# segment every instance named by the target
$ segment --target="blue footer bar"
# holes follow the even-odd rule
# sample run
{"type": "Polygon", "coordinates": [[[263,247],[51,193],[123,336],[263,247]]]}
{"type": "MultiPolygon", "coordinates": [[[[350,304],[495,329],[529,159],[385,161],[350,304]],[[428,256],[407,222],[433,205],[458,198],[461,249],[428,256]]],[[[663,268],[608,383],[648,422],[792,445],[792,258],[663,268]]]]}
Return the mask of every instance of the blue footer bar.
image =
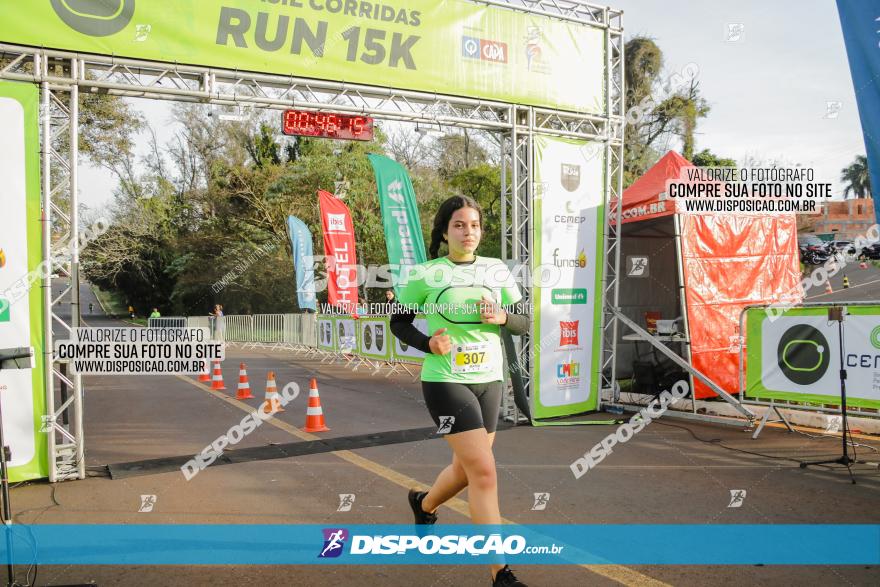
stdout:
{"type": "Polygon", "coordinates": [[[497,560],[520,565],[590,564],[663,565],[719,564],[724,565],[880,565],[880,525],[743,525],[504,525],[498,526],[454,525],[432,526],[394,525],[16,525],[2,529],[0,562],[17,564],[64,565],[142,565],[247,564],[267,565],[338,564],[486,564],[497,560]]]}

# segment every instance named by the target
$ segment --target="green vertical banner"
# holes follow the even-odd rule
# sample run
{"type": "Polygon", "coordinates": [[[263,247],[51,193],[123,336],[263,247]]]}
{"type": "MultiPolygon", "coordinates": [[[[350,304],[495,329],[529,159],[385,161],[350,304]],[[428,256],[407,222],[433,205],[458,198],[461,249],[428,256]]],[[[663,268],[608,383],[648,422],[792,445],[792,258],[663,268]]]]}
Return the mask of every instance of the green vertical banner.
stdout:
{"type": "Polygon", "coordinates": [[[42,417],[45,413],[44,372],[44,322],[40,267],[42,263],[41,230],[39,111],[39,94],[36,86],[24,83],[0,82],[0,128],[4,134],[0,145],[0,175],[3,179],[2,204],[0,218],[0,348],[33,347],[35,352],[35,368],[0,369],[0,393],[5,441],[11,450],[9,477],[12,482],[48,477],[46,433],[40,432],[42,417]]]}
{"type": "Polygon", "coordinates": [[[601,289],[604,261],[603,229],[605,182],[604,147],[597,143],[538,135],[535,139],[535,190],[533,234],[533,275],[541,277],[534,291],[534,350],[531,385],[532,419],[537,426],[540,419],[572,415],[596,409],[601,378],[600,367],[602,296],[601,289]]]}
{"type": "Polygon", "coordinates": [[[402,165],[384,156],[369,154],[369,158],[374,170],[379,196],[389,263],[394,284],[397,284],[403,267],[415,265],[427,261],[419,214],[414,191],[409,175],[402,165]]]}

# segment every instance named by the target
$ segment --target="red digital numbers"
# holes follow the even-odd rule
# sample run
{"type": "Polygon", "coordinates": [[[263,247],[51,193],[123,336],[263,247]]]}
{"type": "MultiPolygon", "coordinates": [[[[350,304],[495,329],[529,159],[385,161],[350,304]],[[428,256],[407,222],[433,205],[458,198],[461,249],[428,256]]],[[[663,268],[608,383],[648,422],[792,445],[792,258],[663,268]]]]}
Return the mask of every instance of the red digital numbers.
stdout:
{"type": "Polygon", "coordinates": [[[354,140],[369,141],[373,139],[373,118],[364,116],[356,116],[338,113],[328,113],[293,110],[288,110],[283,113],[282,128],[284,134],[346,140],[354,140]]]}

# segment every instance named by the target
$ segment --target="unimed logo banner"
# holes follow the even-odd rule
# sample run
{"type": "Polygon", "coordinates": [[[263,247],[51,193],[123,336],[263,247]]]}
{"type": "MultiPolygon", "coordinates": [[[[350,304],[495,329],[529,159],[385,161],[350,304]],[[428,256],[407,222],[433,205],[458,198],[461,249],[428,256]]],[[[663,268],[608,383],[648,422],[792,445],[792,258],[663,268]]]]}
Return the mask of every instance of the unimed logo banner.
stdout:
{"type": "Polygon", "coordinates": [[[604,112],[604,31],[599,28],[464,0],[378,1],[359,0],[0,0],[0,38],[2,42],[140,59],[305,77],[457,95],[593,113],[604,112]]]}
{"type": "Polygon", "coordinates": [[[880,408],[880,306],[848,306],[841,329],[836,321],[829,321],[827,307],[794,308],[779,314],[772,310],[770,314],[761,308],[748,310],[746,331],[747,361],[747,396],[758,398],[834,403],[840,398],[840,368],[847,371],[847,403],[852,406],[880,408]]]}

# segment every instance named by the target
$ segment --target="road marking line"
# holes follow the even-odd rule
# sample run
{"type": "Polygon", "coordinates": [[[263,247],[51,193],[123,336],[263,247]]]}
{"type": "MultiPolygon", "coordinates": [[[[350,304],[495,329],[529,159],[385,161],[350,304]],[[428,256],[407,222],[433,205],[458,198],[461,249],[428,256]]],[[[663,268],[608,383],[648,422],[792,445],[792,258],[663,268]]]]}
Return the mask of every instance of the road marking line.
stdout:
{"type": "MultiPolygon", "coordinates": [[[[348,450],[339,450],[330,453],[356,466],[383,478],[405,489],[415,488],[427,488],[424,484],[392,469],[358,455],[348,450]]],[[[671,587],[671,586],[627,567],[619,565],[578,565],[594,573],[627,586],[671,587]]],[[[226,395],[213,390],[183,375],[174,375],[179,379],[188,383],[231,405],[249,413],[254,411],[253,407],[226,395]]],[[[321,437],[305,432],[292,425],[272,417],[264,421],[300,439],[309,441],[322,439],[321,437]]],[[[466,517],[470,517],[468,502],[454,496],[442,505],[466,517]]],[[[518,524],[513,521],[502,517],[502,524],[518,524]]]]}

